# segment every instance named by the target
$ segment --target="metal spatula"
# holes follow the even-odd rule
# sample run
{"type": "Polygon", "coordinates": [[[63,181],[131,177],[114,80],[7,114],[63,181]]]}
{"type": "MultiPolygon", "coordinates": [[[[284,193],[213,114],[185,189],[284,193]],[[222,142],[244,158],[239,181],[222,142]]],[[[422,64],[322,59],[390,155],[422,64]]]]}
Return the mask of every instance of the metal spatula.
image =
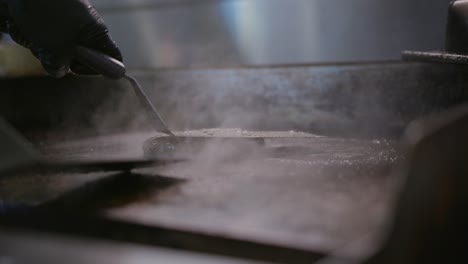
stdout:
{"type": "Polygon", "coordinates": [[[126,69],[123,63],[113,58],[95,50],[80,46],[75,48],[75,57],[79,62],[83,64],[104,76],[113,79],[120,79],[124,78],[128,80],[133,88],[136,95],[145,111],[150,124],[152,124],[156,131],[162,132],[174,136],[174,135],[168,127],[157,110],[151,102],[135,78],[126,74],[126,69]]]}

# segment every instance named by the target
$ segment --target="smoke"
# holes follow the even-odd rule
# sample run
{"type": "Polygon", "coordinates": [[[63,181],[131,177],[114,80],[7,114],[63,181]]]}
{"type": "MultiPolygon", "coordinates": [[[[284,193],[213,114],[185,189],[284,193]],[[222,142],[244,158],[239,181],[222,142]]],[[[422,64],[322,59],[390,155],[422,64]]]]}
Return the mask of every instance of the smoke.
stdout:
{"type": "MultiPolygon", "coordinates": [[[[260,158],[264,156],[266,144],[264,139],[257,136],[255,138],[251,132],[244,131],[240,129],[206,129],[202,130],[179,132],[176,133],[177,137],[157,136],[145,142],[144,147],[145,156],[161,157],[165,157],[188,160],[196,167],[203,171],[213,166],[218,166],[219,164],[234,163],[239,163],[246,160],[251,160],[255,158],[260,158]]],[[[199,170],[194,168],[194,171],[199,170]]]]}

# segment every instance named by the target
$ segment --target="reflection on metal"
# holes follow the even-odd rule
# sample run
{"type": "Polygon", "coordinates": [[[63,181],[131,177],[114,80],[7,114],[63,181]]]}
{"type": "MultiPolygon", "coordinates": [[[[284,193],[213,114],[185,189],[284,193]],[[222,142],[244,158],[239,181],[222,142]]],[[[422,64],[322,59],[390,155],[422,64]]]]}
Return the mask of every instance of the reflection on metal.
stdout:
{"type": "Polygon", "coordinates": [[[318,16],[319,7],[317,2],[313,1],[264,1],[233,1],[227,2],[221,6],[228,28],[243,59],[250,64],[261,64],[268,63],[271,58],[281,61],[288,62],[291,58],[297,54],[307,54],[311,55],[320,50],[319,44],[320,34],[319,23],[315,23],[318,16]],[[276,19],[281,17],[285,10],[294,10],[294,14],[295,18],[286,23],[283,19],[276,19]],[[293,34],[295,38],[292,43],[282,32],[288,32],[288,35],[293,34]],[[283,51],[278,53],[278,49],[283,51]]]}
{"type": "MultiPolygon", "coordinates": [[[[438,64],[392,63],[388,64],[353,64],[320,66],[225,69],[171,70],[152,72],[133,72],[145,89],[149,98],[168,122],[169,127],[175,130],[196,129],[213,127],[238,128],[253,130],[298,130],[324,134],[361,136],[398,135],[409,122],[424,115],[468,100],[466,66],[438,64]]],[[[151,129],[137,99],[127,82],[90,78],[68,78],[59,80],[44,78],[23,80],[1,80],[0,113],[15,126],[22,129],[48,130],[69,129],[74,133],[88,129],[102,133],[108,131],[120,132],[144,128],[151,129]]]]}
{"type": "Polygon", "coordinates": [[[334,0],[206,0],[202,1],[188,0],[158,0],[124,1],[94,0],[97,9],[101,11],[115,38],[124,51],[127,65],[131,68],[144,68],[202,66],[215,67],[224,66],[288,64],[380,60],[399,60],[401,50],[436,50],[441,48],[443,44],[447,7],[449,0],[414,1],[398,0],[393,1],[357,0],[350,1],[334,0]]]}

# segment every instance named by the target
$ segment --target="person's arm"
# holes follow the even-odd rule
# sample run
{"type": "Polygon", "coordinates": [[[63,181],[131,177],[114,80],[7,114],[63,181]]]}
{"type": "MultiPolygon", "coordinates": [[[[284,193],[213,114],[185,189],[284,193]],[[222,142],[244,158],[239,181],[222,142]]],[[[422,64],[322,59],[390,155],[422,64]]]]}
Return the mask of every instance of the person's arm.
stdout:
{"type": "Polygon", "coordinates": [[[70,71],[81,74],[95,74],[92,70],[74,61],[74,48],[79,45],[94,49],[104,53],[122,62],[122,54],[112,39],[104,22],[88,0],[0,0],[0,31],[8,32],[16,42],[30,49],[35,56],[39,59],[47,72],[51,75],[58,78],[63,77],[70,71]]]}

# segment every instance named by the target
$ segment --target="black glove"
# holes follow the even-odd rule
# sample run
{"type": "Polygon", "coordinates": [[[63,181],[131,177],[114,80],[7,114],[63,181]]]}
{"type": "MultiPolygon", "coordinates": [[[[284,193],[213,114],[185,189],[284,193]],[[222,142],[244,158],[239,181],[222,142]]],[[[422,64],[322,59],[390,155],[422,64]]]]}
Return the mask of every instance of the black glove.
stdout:
{"type": "Polygon", "coordinates": [[[8,30],[8,22],[7,24],[8,18],[8,8],[6,4],[0,0],[0,32],[2,32],[6,33],[8,30]]]}
{"type": "MultiPolygon", "coordinates": [[[[41,62],[46,71],[51,75],[58,78],[64,76],[70,71],[80,74],[98,74],[77,62],[73,58],[75,46],[79,45],[98,50],[122,62],[122,55],[115,43],[112,39],[104,22],[97,12],[91,5],[88,0],[0,0],[4,2],[8,9],[8,16],[6,26],[6,30],[16,42],[30,49],[41,62]]],[[[0,19],[0,30],[3,24],[0,19]]],[[[0,17],[2,12],[0,6],[0,17]]]]}

